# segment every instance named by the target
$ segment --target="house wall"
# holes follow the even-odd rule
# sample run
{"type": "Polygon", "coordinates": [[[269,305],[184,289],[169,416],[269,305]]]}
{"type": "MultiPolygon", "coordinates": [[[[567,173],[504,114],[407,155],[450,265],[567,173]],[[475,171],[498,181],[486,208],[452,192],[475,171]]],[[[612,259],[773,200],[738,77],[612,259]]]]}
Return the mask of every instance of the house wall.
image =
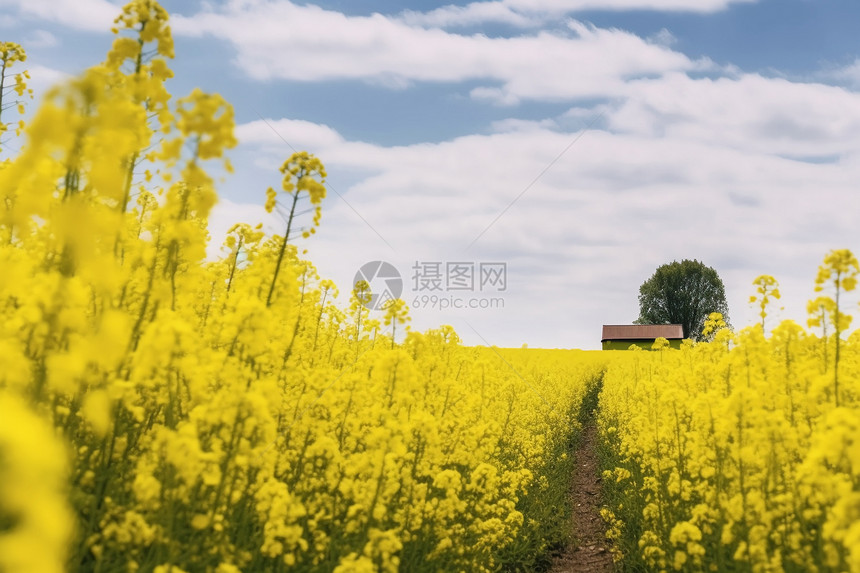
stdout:
{"type": "MultiPolygon", "coordinates": [[[[651,350],[651,347],[654,343],[654,339],[647,339],[643,340],[608,340],[602,342],[602,350],[628,350],[631,345],[635,345],[647,350],[651,350]]],[[[681,339],[673,339],[668,341],[670,348],[679,349],[681,345],[681,339]]]]}

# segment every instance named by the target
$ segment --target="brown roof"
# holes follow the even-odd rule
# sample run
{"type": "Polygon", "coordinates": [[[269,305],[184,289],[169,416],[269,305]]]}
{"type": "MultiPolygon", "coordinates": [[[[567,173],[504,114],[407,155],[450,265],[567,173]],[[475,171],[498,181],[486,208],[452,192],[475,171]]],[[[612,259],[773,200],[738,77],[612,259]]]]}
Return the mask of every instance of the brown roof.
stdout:
{"type": "Polygon", "coordinates": [[[683,327],[679,324],[670,324],[668,325],[603,325],[602,336],[601,341],[612,340],[627,340],[654,339],[661,337],[668,339],[683,339],[683,327]]]}

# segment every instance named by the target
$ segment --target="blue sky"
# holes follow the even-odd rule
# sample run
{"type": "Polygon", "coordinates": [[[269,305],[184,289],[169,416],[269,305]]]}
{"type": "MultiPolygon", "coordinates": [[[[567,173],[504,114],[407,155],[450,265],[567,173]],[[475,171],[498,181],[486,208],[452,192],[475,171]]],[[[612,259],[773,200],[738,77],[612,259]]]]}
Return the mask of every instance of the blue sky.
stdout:
{"type": "MultiPolygon", "coordinates": [[[[726,284],[733,325],[742,327],[757,320],[747,301],[757,274],[773,274],[782,283],[783,307],[776,316],[803,321],[818,264],[832,247],[860,250],[857,238],[857,185],[860,180],[860,4],[844,0],[498,0],[452,3],[445,2],[236,0],[170,1],[162,3],[171,13],[177,48],[171,91],[180,96],[196,87],[221,93],[235,106],[240,144],[232,156],[237,169],[220,187],[221,202],[210,223],[213,237],[219,237],[233,220],[264,221],[276,232],[281,224],[261,211],[265,187],[277,183],[277,167],[294,147],[316,153],[328,167],[330,188],[319,233],[304,244],[321,273],[339,283],[343,304],[356,270],[369,260],[389,260],[402,273],[415,329],[452,323],[467,343],[512,346],[598,348],[601,324],[628,323],[637,317],[637,288],[662,262],[694,257],[717,269],[726,284]],[[434,263],[507,264],[506,289],[415,291],[414,263],[434,263]],[[434,295],[453,302],[494,307],[455,310],[427,307],[434,295]]],[[[111,41],[109,22],[121,3],[104,0],[0,0],[0,34],[25,46],[38,90],[102,59],[111,41]]]]}

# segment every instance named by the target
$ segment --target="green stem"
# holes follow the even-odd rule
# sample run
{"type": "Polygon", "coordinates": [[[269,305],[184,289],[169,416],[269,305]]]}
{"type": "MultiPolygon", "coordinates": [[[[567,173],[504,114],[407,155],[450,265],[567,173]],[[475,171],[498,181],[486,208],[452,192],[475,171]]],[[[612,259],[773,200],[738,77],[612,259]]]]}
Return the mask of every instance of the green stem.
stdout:
{"type": "Polygon", "coordinates": [[[290,211],[285,235],[281,246],[276,264],[275,270],[268,294],[266,302],[267,307],[271,306],[272,298],[279,273],[286,249],[294,216],[299,194],[297,189],[293,196],[293,200],[290,211]]]}

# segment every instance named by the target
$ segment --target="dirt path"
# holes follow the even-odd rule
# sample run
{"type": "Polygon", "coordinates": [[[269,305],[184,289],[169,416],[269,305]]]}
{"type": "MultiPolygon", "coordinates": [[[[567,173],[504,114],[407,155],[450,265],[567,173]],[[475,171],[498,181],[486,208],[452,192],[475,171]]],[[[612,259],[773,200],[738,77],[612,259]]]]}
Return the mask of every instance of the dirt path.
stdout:
{"type": "Polygon", "coordinates": [[[613,562],[605,537],[605,525],[599,513],[601,502],[601,480],[599,464],[596,453],[597,441],[596,421],[590,417],[584,424],[581,439],[576,451],[576,470],[572,476],[570,498],[573,510],[573,539],[571,544],[554,562],[548,573],[586,573],[609,572],[613,571],[613,562]]]}

